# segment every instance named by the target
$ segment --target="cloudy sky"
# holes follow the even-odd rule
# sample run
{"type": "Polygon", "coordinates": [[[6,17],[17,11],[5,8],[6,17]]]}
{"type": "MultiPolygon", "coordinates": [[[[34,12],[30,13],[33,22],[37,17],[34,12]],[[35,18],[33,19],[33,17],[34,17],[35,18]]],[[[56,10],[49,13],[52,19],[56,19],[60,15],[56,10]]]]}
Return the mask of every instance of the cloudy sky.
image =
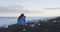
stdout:
{"type": "Polygon", "coordinates": [[[0,17],[17,17],[22,13],[24,13],[27,17],[31,17],[38,16],[36,17],[41,16],[60,16],[60,0],[0,0],[0,17]]]}

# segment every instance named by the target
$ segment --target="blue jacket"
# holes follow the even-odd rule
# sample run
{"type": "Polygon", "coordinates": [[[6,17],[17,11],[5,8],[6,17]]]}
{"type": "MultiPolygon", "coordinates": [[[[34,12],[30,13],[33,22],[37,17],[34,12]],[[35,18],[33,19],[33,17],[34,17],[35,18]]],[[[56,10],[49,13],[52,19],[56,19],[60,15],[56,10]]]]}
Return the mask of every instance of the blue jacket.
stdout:
{"type": "Polygon", "coordinates": [[[25,18],[27,17],[23,16],[17,21],[17,25],[23,25],[25,21],[25,18]]]}

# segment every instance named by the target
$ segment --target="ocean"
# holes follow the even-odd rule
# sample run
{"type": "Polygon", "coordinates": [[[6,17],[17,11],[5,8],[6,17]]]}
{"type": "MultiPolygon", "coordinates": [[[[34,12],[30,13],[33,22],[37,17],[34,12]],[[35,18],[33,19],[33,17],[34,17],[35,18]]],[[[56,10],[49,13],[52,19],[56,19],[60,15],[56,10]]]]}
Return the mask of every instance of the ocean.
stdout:
{"type": "Polygon", "coordinates": [[[2,26],[6,26],[11,25],[17,23],[17,17],[0,17],[0,28],[2,26]]]}
{"type": "MultiPolygon", "coordinates": [[[[17,22],[18,17],[0,17],[0,28],[2,26],[6,26],[14,24],[18,23],[17,22]]],[[[26,22],[36,20],[45,20],[49,19],[49,17],[28,17],[26,18],[26,22]]],[[[52,18],[51,16],[50,19],[51,18],[52,18]]],[[[53,17],[53,18],[54,18],[55,17],[53,17]]]]}
{"type": "MultiPolygon", "coordinates": [[[[0,28],[1,26],[7,26],[8,25],[16,24],[17,22],[18,17],[0,17],[0,28]]],[[[33,19],[35,19],[35,18],[30,18],[30,17],[26,18],[26,23],[27,21],[32,21],[33,19]]],[[[37,18],[36,18],[37,19],[37,18]]]]}

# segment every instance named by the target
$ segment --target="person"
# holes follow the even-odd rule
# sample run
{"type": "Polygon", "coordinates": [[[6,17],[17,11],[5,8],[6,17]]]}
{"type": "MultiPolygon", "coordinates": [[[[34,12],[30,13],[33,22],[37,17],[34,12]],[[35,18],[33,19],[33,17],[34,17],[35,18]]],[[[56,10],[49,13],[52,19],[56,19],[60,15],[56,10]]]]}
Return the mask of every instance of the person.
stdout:
{"type": "Polygon", "coordinates": [[[19,25],[24,25],[26,17],[22,12],[21,16],[18,17],[17,24],[17,25],[21,26],[19,25]]]}

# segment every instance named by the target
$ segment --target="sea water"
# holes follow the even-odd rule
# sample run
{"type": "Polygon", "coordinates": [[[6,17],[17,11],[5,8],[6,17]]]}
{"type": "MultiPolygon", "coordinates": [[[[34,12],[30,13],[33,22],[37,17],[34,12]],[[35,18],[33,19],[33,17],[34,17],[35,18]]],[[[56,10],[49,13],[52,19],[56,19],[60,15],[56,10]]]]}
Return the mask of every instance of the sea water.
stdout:
{"type": "MultiPolygon", "coordinates": [[[[18,17],[0,17],[0,28],[1,26],[8,26],[8,25],[16,24],[17,22],[18,17]]],[[[30,18],[30,17],[28,17],[26,18],[26,23],[27,21],[32,21],[33,19],[35,19],[35,18],[30,18]]],[[[37,18],[36,18],[37,19],[37,18]]]]}
{"type": "Polygon", "coordinates": [[[2,26],[6,26],[11,25],[17,23],[17,17],[0,17],[0,28],[2,26]]]}
{"type": "MultiPolygon", "coordinates": [[[[18,23],[17,22],[18,17],[0,17],[0,28],[2,26],[6,26],[14,24],[18,23]]],[[[27,17],[26,20],[26,22],[36,20],[45,20],[49,18],[47,17],[27,17]]]]}

